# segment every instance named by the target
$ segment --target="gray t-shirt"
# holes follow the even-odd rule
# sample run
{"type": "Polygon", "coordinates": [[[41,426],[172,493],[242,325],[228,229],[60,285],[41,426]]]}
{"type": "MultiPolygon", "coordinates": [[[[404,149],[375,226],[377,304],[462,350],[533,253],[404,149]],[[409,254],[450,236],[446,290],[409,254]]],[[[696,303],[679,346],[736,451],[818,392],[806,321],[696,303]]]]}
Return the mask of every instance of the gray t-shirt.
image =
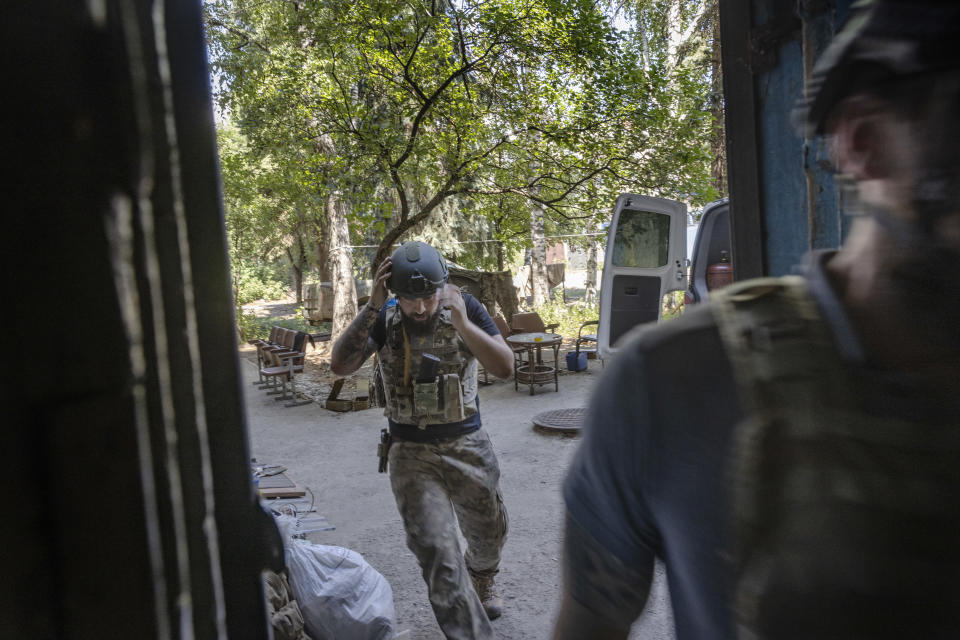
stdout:
{"type": "MultiPolygon", "coordinates": [[[[568,515],[585,534],[577,543],[595,547],[596,553],[611,554],[628,568],[651,566],[654,555],[665,563],[678,639],[702,638],[719,639],[734,637],[728,597],[729,573],[725,560],[727,491],[725,472],[732,432],[741,418],[736,383],[709,304],[691,308],[678,320],[636,330],[609,365],[592,398],[583,432],[583,439],[570,468],[563,488],[568,515]]],[[[846,359],[853,362],[862,359],[861,350],[826,279],[823,264],[830,254],[818,254],[805,274],[812,292],[846,359]]],[[[585,567],[577,579],[588,580],[597,574],[585,567]]],[[[580,553],[574,563],[589,555],[580,553]]]]}

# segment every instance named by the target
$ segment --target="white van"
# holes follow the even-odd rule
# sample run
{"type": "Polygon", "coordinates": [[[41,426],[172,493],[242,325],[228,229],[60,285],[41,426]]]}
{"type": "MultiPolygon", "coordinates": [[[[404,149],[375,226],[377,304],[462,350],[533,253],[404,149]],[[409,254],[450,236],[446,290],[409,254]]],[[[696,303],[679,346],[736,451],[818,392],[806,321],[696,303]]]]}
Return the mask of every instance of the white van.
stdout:
{"type": "Polygon", "coordinates": [[[663,298],[668,292],[686,289],[687,253],[687,209],[685,204],[677,201],[634,194],[623,194],[617,199],[608,233],[600,295],[600,319],[597,336],[598,356],[603,359],[611,357],[616,351],[616,342],[636,325],[660,320],[663,298]]]}

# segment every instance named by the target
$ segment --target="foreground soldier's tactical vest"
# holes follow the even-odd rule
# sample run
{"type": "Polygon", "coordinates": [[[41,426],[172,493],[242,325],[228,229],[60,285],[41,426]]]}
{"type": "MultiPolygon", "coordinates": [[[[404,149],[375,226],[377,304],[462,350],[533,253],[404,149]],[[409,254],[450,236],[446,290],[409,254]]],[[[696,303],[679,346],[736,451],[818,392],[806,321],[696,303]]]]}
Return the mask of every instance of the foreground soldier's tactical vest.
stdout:
{"type": "Polygon", "coordinates": [[[449,309],[441,309],[436,329],[431,337],[405,336],[399,306],[386,309],[386,340],[379,354],[383,377],[386,404],[384,413],[394,421],[403,424],[413,424],[424,428],[431,424],[442,424],[460,421],[477,413],[475,402],[478,380],[477,362],[451,322],[449,309]],[[416,382],[421,360],[425,352],[440,358],[437,381],[421,384],[416,382]],[[408,352],[405,344],[409,346],[409,364],[405,364],[408,352]]]}
{"type": "Polygon", "coordinates": [[[730,470],[734,606],[739,638],[956,638],[960,632],[960,421],[955,415],[938,425],[872,413],[858,402],[857,382],[839,356],[831,335],[801,278],[750,280],[710,295],[714,311],[735,374],[745,417],[735,433],[730,470]]]}

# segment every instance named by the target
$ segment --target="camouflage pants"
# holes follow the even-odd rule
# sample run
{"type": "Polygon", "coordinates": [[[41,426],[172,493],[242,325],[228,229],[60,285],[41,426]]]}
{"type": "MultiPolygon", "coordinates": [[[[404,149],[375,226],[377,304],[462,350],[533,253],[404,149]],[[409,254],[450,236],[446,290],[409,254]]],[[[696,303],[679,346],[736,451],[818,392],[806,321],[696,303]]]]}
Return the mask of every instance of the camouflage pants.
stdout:
{"type": "Polygon", "coordinates": [[[480,429],[463,437],[439,444],[395,441],[389,453],[389,468],[392,487],[407,536],[407,545],[417,558],[428,588],[429,599],[437,620],[446,637],[454,639],[493,638],[493,630],[471,583],[470,572],[486,577],[497,573],[508,526],[507,515],[499,488],[499,467],[490,439],[484,430],[480,429]],[[458,525],[468,545],[464,554],[459,542],[458,525]]]}

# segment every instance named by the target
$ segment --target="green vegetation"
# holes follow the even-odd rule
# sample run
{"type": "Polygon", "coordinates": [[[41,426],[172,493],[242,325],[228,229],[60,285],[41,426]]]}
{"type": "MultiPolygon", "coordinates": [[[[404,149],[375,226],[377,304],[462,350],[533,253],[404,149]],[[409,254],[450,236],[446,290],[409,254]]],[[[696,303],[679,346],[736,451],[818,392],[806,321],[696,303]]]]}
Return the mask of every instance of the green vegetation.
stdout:
{"type": "Polygon", "coordinates": [[[695,207],[720,196],[711,168],[718,151],[712,146],[719,121],[714,39],[716,0],[629,0],[623,4],[578,0],[495,0],[452,2],[389,0],[291,2],[284,0],[207,0],[203,5],[220,120],[219,143],[228,234],[236,302],[274,294],[281,282],[300,295],[303,280],[341,280],[344,267],[335,261],[346,254],[355,275],[365,276],[397,243],[417,236],[467,268],[508,269],[533,243],[534,235],[582,234],[608,218],[615,196],[629,191],[682,200],[695,207]],[[262,265],[284,265],[285,277],[267,271],[262,265]]]}
{"type": "Polygon", "coordinates": [[[267,338],[274,325],[309,333],[329,332],[329,323],[318,326],[311,326],[302,316],[298,309],[298,316],[293,318],[259,317],[251,312],[242,313],[238,315],[238,328],[239,336],[242,341],[267,338]]]}
{"type": "MultiPolygon", "coordinates": [[[[580,302],[564,303],[561,289],[557,288],[554,292],[552,299],[536,310],[546,324],[559,323],[557,332],[567,338],[575,338],[581,325],[585,322],[599,319],[599,306],[580,302]]],[[[584,333],[596,333],[596,327],[585,329],[584,333]]]]}
{"type": "Polygon", "coordinates": [[[675,291],[666,294],[662,303],[661,321],[667,321],[677,318],[683,313],[684,307],[683,303],[685,291],[675,291]]]}
{"type": "Polygon", "coordinates": [[[275,300],[283,298],[287,295],[290,289],[286,271],[283,265],[278,263],[266,264],[257,264],[250,260],[241,258],[234,261],[232,266],[235,291],[235,300],[237,305],[243,305],[258,300],[275,300]]]}

